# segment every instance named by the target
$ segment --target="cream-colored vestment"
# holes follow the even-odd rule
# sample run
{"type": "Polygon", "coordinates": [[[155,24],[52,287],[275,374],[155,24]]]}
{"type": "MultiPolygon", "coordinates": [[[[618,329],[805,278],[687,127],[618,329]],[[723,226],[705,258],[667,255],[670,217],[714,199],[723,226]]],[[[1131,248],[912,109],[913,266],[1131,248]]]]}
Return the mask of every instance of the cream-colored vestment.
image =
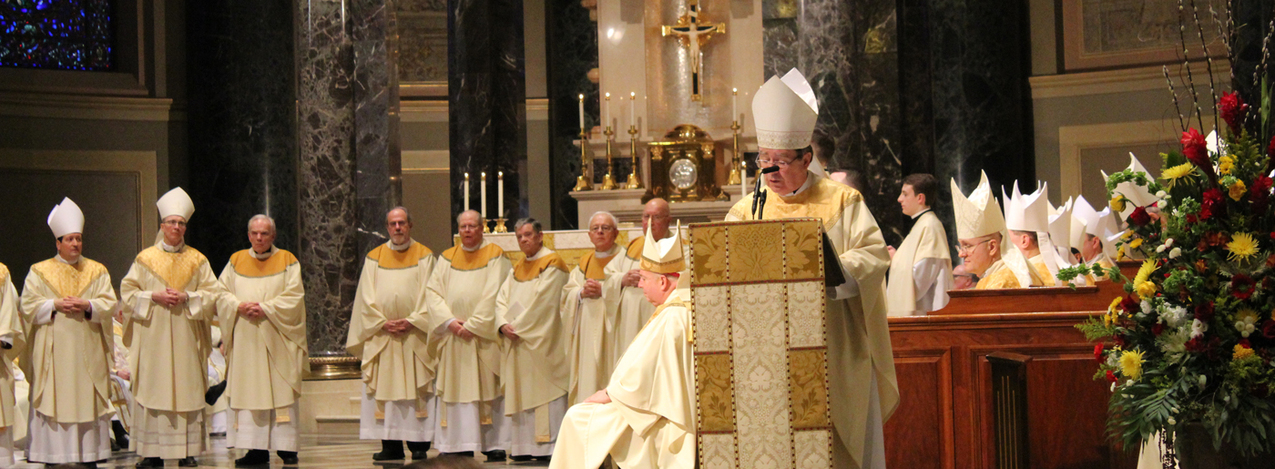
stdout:
{"type": "Polygon", "coordinates": [[[571,378],[568,399],[569,404],[578,404],[597,391],[605,388],[613,366],[610,355],[616,347],[614,335],[621,291],[619,282],[607,282],[606,266],[617,259],[622,251],[618,245],[605,252],[590,252],[581,257],[578,266],[571,271],[568,282],[564,288],[563,301],[561,308],[564,326],[570,331],[567,352],[571,369],[571,378]],[[583,298],[580,293],[588,280],[596,281],[603,286],[600,298],[583,298]]]}
{"type": "Polygon", "coordinates": [[[207,361],[211,351],[210,327],[216,313],[216,303],[225,290],[212,271],[206,258],[194,248],[184,245],[173,247],[160,242],[137,255],[120,288],[125,320],[124,342],[129,349],[129,364],[132,371],[132,391],[137,404],[131,441],[139,456],[177,459],[200,454],[206,447],[204,394],[207,388],[207,361]],[[166,307],[152,301],[151,294],[168,288],[185,292],[189,300],[172,307],[166,307]]]}
{"type": "Polygon", "coordinates": [[[551,468],[590,468],[600,466],[609,455],[621,469],[693,469],[696,464],[696,415],[693,348],[691,341],[691,314],[679,293],[673,293],[656,312],[620,360],[607,388],[611,402],[606,404],[583,403],[574,406],[568,411],[558,435],[559,440],[550,464],[551,468]]]}
{"type": "Polygon", "coordinates": [[[227,381],[226,396],[238,427],[234,431],[236,439],[227,443],[237,448],[297,451],[296,423],[289,410],[300,396],[303,372],[308,366],[308,351],[306,333],[306,314],[300,264],[292,253],[272,246],[264,258],[248,249],[234,253],[219,278],[228,291],[219,308],[227,361],[227,381]],[[239,303],[259,303],[266,318],[250,319],[238,315],[239,303]],[[272,433],[285,433],[292,438],[272,438],[272,433]],[[272,441],[284,446],[271,446],[272,441]]]}
{"type": "Polygon", "coordinates": [[[431,441],[433,430],[433,385],[435,361],[428,348],[429,333],[432,329],[426,304],[426,287],[436,259],[426,246],[409,240],[409,245],[397,251],[388,243],[375,248],[367,255],[358,286],[347,339],[347,349],[352,356],[360,357],[365,394],[360,423],[360,439],[431,441]],[[405,334],[394,335],[381,329],[389,320],[407,319],[413,327],[405,334]]]}
{"type": "Polygon", "coordinates": [[[48,463],[92,462],[110,457],[109,424],[113,411],[109,375],[113,342],[113,330],[109,323],[117,301],[107,269],[102,264],[82,257],[74,265],[56,257],[33,265],[26,279],[22,295],[23,319],[30,329],[29,339],[31,359],[30,372],[31,437],[27,460],[48,463]],[[72,296],[89,301],[92,313],[69,315],[55,312],[55,301],[72,296]]]}
{"type": "Polygon", "coordinates": [[[927,210],[916,217],[913,227],[892,258],[887,287],[887,294],[890,316],[923,315],[944,307],[950,298],[947,293],[954,285],[950,253],[948,248],[946,232],[941,222],[932,210],[927,210]]]}
{"type": "Polygon", "coordinates": [[[26,337],[19,308],[20,298],[12,283],[10,272],[4,264],[0,264],[0,341],[10,344],[11,348],[0,351],[0,468],[12,467],[16,461],[14,453],[14,440],[26,435],[26,431],[19,433],[15,427],[26,422],[26,419],[20,416],[15,408],[15,375],[21,373],[14,364],[14,359],[24,352],[26,337]]]}
{"type": "MultiPolygon", "coordinates": [[[[785,195],[769,194],[762,219],[813,217],[821,219],[841,267],[847,275],[847,285],[837,289],[839,298],[828,297],[826,310],[828,342],[829,400],[834,403],[832,418],[835,430],[850,457],[836,461],[836,467],[859,468],[884,467],[883,422],[889,418],[898,405],[899,396],[887,321],[885,281],[889,258],[883,238],[860,193],[854,189],[808,172],[806,182],[795,194],[785,195]]],[[[726,217],[727,221],[752,220],[750,195],[734,205],[726,217]]]]}
{"type": "MultiPolygon", "coordinates": [[[[655,308],[646,298],[641,288],[637,286],[627,287],[621,285],[625,274],[632,270],[640,270],[640,263],[645,237],[635,237],[622,253],[606,265],[604,272],[607,278],[603,285],[605,292],[619,290],[619,294],[613,328],[608,334],[611,339],[603,349],[604,362],[612,364],[616,363],[629,345],[647,322],[655,308]]],[[[587,393],[582,398],[589,397],[587,393]]]]}
{"type": "MultiPolygon", "coordinates": [[[[996,261],[986,270],[974,289],[1009,289],[1024,288],[1019,280],[1019,276],[1015,274],[1012,268],[1002,259],[996,261]]],[[[1040,277],[1039,269],[1034,268],[1028,268],[1031,280],[1029,287],[1040,287],[1045,285],[1044,281],[1040,277]]]]}
{"type": "Polygon", "coordinates": [[[562,322],[559,310],[563,288],[568,278],[567,267],[559,255],[543,246],[535,255],[518,263],[502,286],[497,298],[496,330],[508,323],[520,338],[515,341],[501,335],[503,357],[501,377],[504,389],[504,410],[509,419],[511,438],[509,453],[513,455],[545,456],[551,454],[559,422],[566,409],[566,399],[570,378],[570,367],[566,356],[567,332],[562,322]]]}
{"type": "Polygon", "coordinates": [[[500,389],[501,353],[495,324],[497,295],[511,268],[511,264],[500,247],[485,241],[472,251],[458,245],[445,250],[439,257],[429,281],[426,295],[432,332],[430,347],[437,359],[436,376],[436,394],[439,404],[433,446],[442,452],[489,451],[508,448],[507,427],[504,423],[500,389]],[[451,333],[448,327],[452,321],[463,321],[463,327],[476,336],[468,340],[451,333]]]}

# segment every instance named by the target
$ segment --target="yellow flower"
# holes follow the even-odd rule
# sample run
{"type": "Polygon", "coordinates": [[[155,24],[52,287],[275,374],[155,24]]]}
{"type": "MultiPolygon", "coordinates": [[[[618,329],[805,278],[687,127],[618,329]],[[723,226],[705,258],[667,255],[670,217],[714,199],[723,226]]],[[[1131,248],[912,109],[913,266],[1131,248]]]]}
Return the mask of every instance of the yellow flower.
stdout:
{"type": "Polygon", "coordinates": [[[1195,169],[1194,165],[1190,163],[1185,163],[1180,165],[1168,168],[1162,171],[1161,179],[1168,181],[1168,186],[1172,188],[1178,179],[1186,178],[1183,182],[1188,182],[1190,181],[1195,169]]]}
{"type": "Polygon", "coordinates": [[[1136,350],[1129,350],[1122,353],[1120,359],[1121,372],[1125,377],[1136,380],[1142,375],[1143,353],[1136,350]]]}
{"type": "MultiPolygon", "coordinates": [[[[1142,299],[1148,299],[1154,295],[1157,290],[1155,283],[1149,281],[1150,275],[1155,271],[1157,266],[1155,261],[1148,259],[1143,262],[1134,278],[1133,282],[1135,290],[1142,299]]],[[[1139,238],[1134,242],[1139,242],[1143,240],[1139,238]]]]}
{"type": "Polygon", "coordinates": [[[1243,181],[1237,180],[1234,184],[1229,187],[1229,195],[1233,200],[1238,201],[1247,193],[1247,189],[1243,181]]]}
{"type": "Polygon", "coordinates": [[[1233,360],[1241,360],[1250,357],[1254,355],[1254,351],[1250,348],[1245,347],[1239,344],[1236,344],[1233,349],[1233,360]]]}
{"type": "Polygon", "coordinates": [[[1117,297],[1113,299],[1113,300],[1109,308],[1107,314],[1103,315],[1104,325],[1108,326],[1112,325],[1115,321],[1118,313],[1117,309],[1121,302],[1123,298],[1117,297]]]}
{"type": "Polygon", "coordinates": [[[1118,194],[1110,200],[1109,204],[1113,211],[1117,212],[1121,212],[1125,210],[1126,206],[1126,201],[1122,195],[1118,194]]]}
{"type": "Polygon", "coordinates": [[[1248,233],[1238,233],[1233,236],[1231,242],[1227,244],[1227,249],[1230,253],[1228,260],[1242,261],[1257,254],[1258,250],[1257,242],[1248,233]]]}
{"type": "Polygon", "coordinates": [[[1233,171],[1234,167],[1234,156],[1223,156],[1219,158],[1219,166],[1218,170],[1219,174],[1224,175],[1228,175],[1233,171]]]}
{"type": "Polygon", "coordinates": [[[1144,282],[1136,284],[1135,289],[1139,296],[1144,300],[1149,299],[1154,296],[1157,290],[1156,285],[1152,282],[1144,282]]]}
{"type": "Polygon", "coordinates": [[[1134,249],[1138,248],[1143,244],[1143,240],[1142,238],[1138,238],[1129,243],[1129,247],[1134,249]]]}

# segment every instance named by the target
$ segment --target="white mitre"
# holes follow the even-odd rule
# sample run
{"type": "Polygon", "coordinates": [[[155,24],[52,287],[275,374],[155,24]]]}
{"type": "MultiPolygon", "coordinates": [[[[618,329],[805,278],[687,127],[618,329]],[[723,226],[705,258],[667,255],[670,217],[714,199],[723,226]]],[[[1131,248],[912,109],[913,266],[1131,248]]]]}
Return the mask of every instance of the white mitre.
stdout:
{"type": "Polygon", "coordinates": [[[180,216],[188,222],[195,209],[192,201],[188,194],[180,187],[176,187],[169,191],[156,202],[161,220],[171,216],[180,216]]]}
{"type": "MultiPolygon", "coordinates": [[[[1113,192],[1124,196],[1128,201],[1124,209],[1119,213],[1121,220],[1126,219],[1133,212],[1136,207],[1144,207],[1155,203],[1159,201],[1147,188],[1130,181],[1117,184],[1113,192]]],[[[1152,179],[1144,167],[1132,152],[1129,153],[1131,164],[1127,169],[1137,173],[1141,173],[1146,174],[1148,179],[1152,179]]],[[[1109,178],[1105,171],[1100,170],[1105,184],[1109,178]]]]}
{"type": "Polygon", "coordinates": [[[653,239],[652,230],[647,230],[641,258],[640,269],[660,274],[679,274],[686,270],[686,263],[683,255],[680,232],[680,221],[676,230],[672,231],[673,235],[657,241],[653,239]]]}
{"type": "Polygon", "coordinates": [[[1047,191],[1047,186],[1043,182],[1037,191],[1028,195],[1021,194],[1018,187],[1017,181],[1015,181],[1011,194],[1002,194],[1005,201],[1005,223],[1007,229],[1019,231],[1040,232],[1048,232],[1049,227],[1047,191]]]}
{"type": "MultiPolygon", "coordinates": [[[[1118,223],[1109,206],[1099,212],[1095,211],[1091,208],[1084,215],[1084,233],[1097,237],[1103,242],[1103,249],[1106,254],[1114,259],[1117,251],[1115,244],[1123,234],[1123,230],[1119,229],[1118,223]]],[[[1078,205],[1077,210],[1084,208],[1078,205]]]]}
{"type": "Polygon", "coordinates": [[[1075,199],[1072,205],[1072,221],[1069,240],[1072,246],[1079,249],[1086,240],[1085,237],[1089,220],[1096,212],[1088,201],[1081,195],[1075,199]]]}
{"type": "Polygon", "coordinates": [[[1071,243],[1071,239],[1073,204],[1073,199],[1069,197],[1063,206],[1056,208],[1050,207],[1049,222],[1049,232],[1051,241],[1055,246],[1062,247],[1069,249],[1075,246],[1071,243]]]}
{"type": "Polygon", "coordinates": [[[68,234],[77,233],[82,233],[84,222],[84,216],[82,211],[75,202],[68,198],[64,198],[62,202],[55,206],[48,215],[47,223],[53,233],[55,238],[60,238],[68,234]]]}
{"type": "Polygon", "coordinates": [[[981,176],[980,184],[967,196],[962,193],[954,178],[950,181],[953,200],[953,206],[959,239],[971,239],[1005,231],[1006,224],[999,205],[993,196],[985,171],[981,176]]]}
{"type": "Polygon", "coordinates": [[[818,115],[818,102],[811,87],[802,74],[794,68],[781,78],[773,77],[761,86],[754,97],[752,107],[759,148],[785,150],[795,150],[809,147],[818,115]]]}

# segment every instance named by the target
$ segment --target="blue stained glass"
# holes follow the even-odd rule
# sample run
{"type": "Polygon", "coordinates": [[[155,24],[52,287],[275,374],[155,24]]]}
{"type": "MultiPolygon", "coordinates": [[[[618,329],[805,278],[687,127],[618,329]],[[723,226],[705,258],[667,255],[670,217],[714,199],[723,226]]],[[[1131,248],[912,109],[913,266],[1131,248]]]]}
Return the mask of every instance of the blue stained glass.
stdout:
{"type": "Polygon", "coordinates": [[[0,66],[11,67],[74,70],[107,71],[112,69],[112,54],[114,38],[112,32],[112,0],[0,0],[0,66]]]}

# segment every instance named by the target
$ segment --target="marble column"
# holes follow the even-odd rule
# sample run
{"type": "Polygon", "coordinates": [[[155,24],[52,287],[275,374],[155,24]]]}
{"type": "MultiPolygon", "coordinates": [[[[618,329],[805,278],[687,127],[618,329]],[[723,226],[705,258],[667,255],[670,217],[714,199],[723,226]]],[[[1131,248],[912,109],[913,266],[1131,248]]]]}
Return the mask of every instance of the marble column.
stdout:
{"type": "Polygon", "coordinates": [[[299,207],[301,246],[297,255],[304,266],[303,277],[307,291],[308,339],[312,358],[342,361],[345,339],[363,254],[386,239],[383,216],[388,209],[398,203],[400,163],[397,133],[398,100],[393,60],[396,48],[392,0],[316,0],[296,3],[295,29],[296,41],[299,207]]]}
{"type": "Polygon", "coordinates": [[[188,127],[191,178],[185,186],[195,202],[197,215],[192,218],[187,241],[206,255],[218,273],[232,253],[248,247],[247,222],[255,214],[262,213],[274,217],[277,229],[276,246],[294,251],[298,248],[297,199],[293,62],[292,1],[272,0],[251,3],[214,0],[187,4],[187,60],[190,109],[188,127]]]}
{"type": "MultiPolygon", "coordinates": [[[[520,204],[526,181],[526,105],[523,7],[521,0],[447,0],[449,26],[448,53],[450,172],[452,184],[452,214],[459,214],[463,209],[462,181],[464,172],[470,173],[471,207],[480,208],[479,178],[482,171],[487,173],[488,221],[506,217],[511,230],[514,219],[526,216],[527,210],[520,204]],[[504,213],[497,213],[497,173],[504,171],[504,213]]],[[[453,217],[452,230],[457,228],[453,217]]]]}
{"type": "Polygon", "coordinates": [[[578,228],[578,209],[576,201],[569,193],[575,184],[581,168],[580,150],[574,141],[579,139],[578,95],[585,94],[585,125],[592,127],[600,121],[599,92],[598,84],[589,80],[588,73],[599,66],[597,23],[590,19],[590,11],[575,0],[549,0],[547,6],[548,26],[548,90],[550,105],[551,194],[553,219],[550,225],[557,230],[578,228]]]}

